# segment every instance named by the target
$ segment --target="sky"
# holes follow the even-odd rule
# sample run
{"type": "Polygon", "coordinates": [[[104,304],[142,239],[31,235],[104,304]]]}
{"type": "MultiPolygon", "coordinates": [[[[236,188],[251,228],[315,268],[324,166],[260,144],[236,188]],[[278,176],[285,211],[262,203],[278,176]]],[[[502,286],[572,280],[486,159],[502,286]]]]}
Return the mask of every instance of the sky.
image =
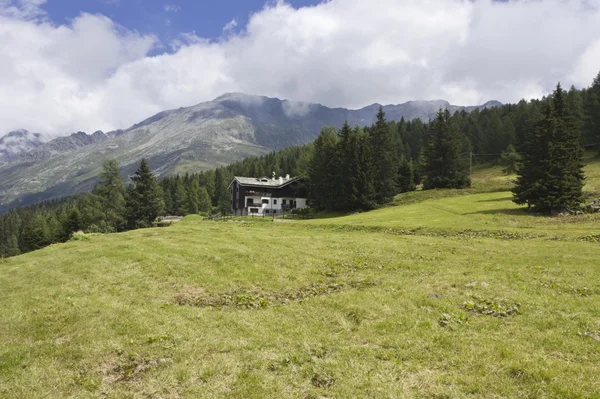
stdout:
{"type": "Polygon", "coordinates": [[[54,136],[80,131],[110,130],[128,127],[160,111],[212,100],[226,92],[241,92],[318,103],[334,107],[358,108],[374,103],[395,104],[411,100],[445,99],[456,105],[476,105],[491,100],[510,102],[540,97],[551,92],[559,80],[563,86],[588,87],[600,70],[600,0],[377,0],[271,0],[0,0],[0,135],[21,128],[54,136]]]}

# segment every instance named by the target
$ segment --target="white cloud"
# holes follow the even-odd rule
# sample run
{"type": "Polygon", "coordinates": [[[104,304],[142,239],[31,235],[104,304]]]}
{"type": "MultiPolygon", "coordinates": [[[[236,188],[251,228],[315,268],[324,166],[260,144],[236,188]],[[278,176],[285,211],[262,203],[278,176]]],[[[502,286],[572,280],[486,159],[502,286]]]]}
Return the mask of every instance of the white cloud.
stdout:
{"type": "Polygon", "coordinates": [[[26,19],[38,17],[44,14],[41,6],[45,4],[48,0],[0,0],[0,16],[5,16],[9,17],[26,19]]]}
{"type": "Polygon", "coordinates": [[[171,4],[165,4],[163,7],[164,11],[170,13],[175,13],[181,10],[181,7],[177,5],[171,4]]]}
{"type": "Polygon", "coordinates": [[[238,25],[238,22],[235,20],[237,19],[232,19],[231,21],[226,24],[223,28],[223,32],[227,34],[233,32],[238,25]]]}
{"type": "MultiPolygon", "coordinates": [[[[416,99],[446,99],[455,104],[474,104],[493,99],[508,102],[540,96],[550,91],[559,79],[563,85],[587,86],[600,69],[600,0],[512,0],[508,2],[457,0],[379,0],[375,6],[362,0],[331,0],[315,6],[296,9],[281,1],[270,3],[251,17],[246,26],[238,27],[235,20],[224,26],[224,36],[214,42],[188,32],[170,43],[173,53],[150,57],[148,52],[158,44],[155,38],[126,30],[103,16],[83,14],[68,25],[55,25],[35,17],[40,14],[5,0],[0,0],[0,79],[0,133],[19,128],[59,134],[82,130],[125,128],[161,110],[185,106],[212,99],[226,92],[239,91],[337,106],[360,107],[374,102],[395,103],[416,99]]],[[[43,1],[25,2],[39,7],[43,1]]]]}

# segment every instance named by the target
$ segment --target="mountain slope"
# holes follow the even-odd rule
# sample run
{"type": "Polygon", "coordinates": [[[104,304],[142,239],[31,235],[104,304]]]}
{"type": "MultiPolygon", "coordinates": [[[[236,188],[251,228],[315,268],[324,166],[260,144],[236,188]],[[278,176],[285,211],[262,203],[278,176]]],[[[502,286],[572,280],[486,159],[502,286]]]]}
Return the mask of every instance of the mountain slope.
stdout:
{"type": "MultiPolygon", "coordinates": [[[[346,119],[352,124],[369,125],[374,122],[378,103],[359,110],[327,107],[320,105],[230,92],[214,100],[189,107],[161,112],[125,130],[106,133],[99,131],[91,135],[80,132],[37,145],[32,151],[18,155],[12,162],[0,167],[0,211],[20,205],[92,189],[104,159],[113,158],[118,160],[125,174],[132,174],[141,158],[146,158],[155,174],[164,175],[180,172],[205,170],[237,160],[290,146],[308,143],[316,138],[321,128],[326,125],[341,126],[346,119]]],[[[390,120],[422,118],[431,118],[441,106],[454,110],[463,109],[441,101],[428,102],[412,102],[384,107],[390,120]]]]}
{"type": "Polygon", "coordinates": [[[39,133],[32,133],[26,130],[23,129],[12,131],[0,138],[0,165],[2,165],[18,159],[19,155],[27,153],[42,145],[47,139],[39,133]]]}

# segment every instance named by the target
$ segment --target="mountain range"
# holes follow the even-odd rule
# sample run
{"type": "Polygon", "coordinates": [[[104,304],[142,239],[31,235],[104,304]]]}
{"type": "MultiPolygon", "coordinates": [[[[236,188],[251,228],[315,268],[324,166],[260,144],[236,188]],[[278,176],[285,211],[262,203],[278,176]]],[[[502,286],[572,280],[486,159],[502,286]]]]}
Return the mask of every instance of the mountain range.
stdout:
{"type": "MultiPolygon", "coordinates": [[[[124,130],[107,132],[97,131],[92,134],[80,132],[50,140],[43,134],[19,130],[11,132],[0,139],[0,213],[16,206],[90,190],[94,185],[104,159],[115,158],[122,166],[122,172],[126,177],[134,172],[142,158],[146,158],[153,172],[160,176],[178,173],[197,172],[286,147],[305,144],[314,140],[323,126],[332,125],[339,127],[346,121],[353,125],[371,125],[375,120],[379,104],[375,104],[356,110],[326,107],[322,105],[230,92],[211,101],[188,107],[161,112],[124,130]]],[[[439,108],[448,108],[451,112],[499,106],[499,102],[491,101],[479,106],[464,107],[451,105],[446,100],[412,101],[397,105],[383,105],[388,120],[413,119],[419,118],[425,121],[433,117],[439,108]]]]}

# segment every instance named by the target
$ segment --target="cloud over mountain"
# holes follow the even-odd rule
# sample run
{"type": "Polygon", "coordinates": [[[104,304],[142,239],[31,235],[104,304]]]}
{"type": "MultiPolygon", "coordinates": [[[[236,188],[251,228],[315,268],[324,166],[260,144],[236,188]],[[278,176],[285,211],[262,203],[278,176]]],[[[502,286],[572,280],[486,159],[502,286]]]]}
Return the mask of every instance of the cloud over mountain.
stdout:
{"type": "Polygon", "coordinates": [[[238,91],[321,103],[331,106],[356,107],[375,102],[396,103],[413,99],[444,99],[456,104],[477,104],[492,99],[508,102],[545,95],[559,80],[565,85],[588,86],[600,67],[600,0],[517,0],[503,2],[454,0],[379,0],[376,4],[359,0],[333,0],[311,7],[296,9],[282,1],[270,3],[252,16],[246,26],[229,26],[219,40],[209,40],[186,32],[175,43],[160,43],[156,37],[131,31],[101,15],[82,14],[68,24],[58,25],[46,19],[40,9],[43,0],[0,1],[0,133],[22,128],[54,134],[122,128],[161,110],[194,104],[228,92],[238,91]],[[174,48],[173,52],[149,56],[157,48],[174,48]]]}

